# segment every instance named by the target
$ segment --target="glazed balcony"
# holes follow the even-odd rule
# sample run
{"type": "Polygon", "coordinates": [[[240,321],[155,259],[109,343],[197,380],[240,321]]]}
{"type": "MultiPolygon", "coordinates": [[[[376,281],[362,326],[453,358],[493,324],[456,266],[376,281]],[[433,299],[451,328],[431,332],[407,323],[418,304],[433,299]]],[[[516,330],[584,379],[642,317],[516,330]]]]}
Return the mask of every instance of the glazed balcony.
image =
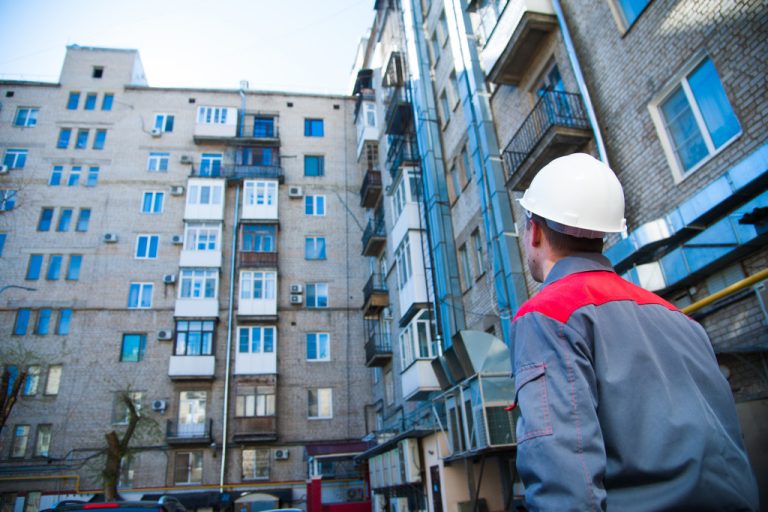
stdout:
{"type": "Polygon", "coordinates": [[[383,219],[373,219],[369,221],[362,237],[362,243],[363,247],[362,254],[365,256],[378,256],[386,245],[386,233],[383,219]]]}
{"type": "Polygon", "coordinates": [[[524,191],[529,185],[534,174],[545,164],[555,158],[572,153],[580,149],[592,139],[592,131],[580,94],[555,91],[547,91],[541,96],[534,107],[513,136],[503,152],[507,175],[507,188],[518,191],[524,191]]]}
{"type": "Polygon", "coordinates": [[[252,417],[236,417],[232,420],[234,424],[233,435],[234,442],[260,442],[273,441],[277,440],[277,416],[254,416],[252,417]]]}
{"type": "Polygon", "coordinates": [[[383,367],[391,361],[392,357],[392,349],[391,338],[390,333],[374,332],[369,335],[365,344],[366,366],[370,368],[375,367],[383,367]]]}
{"type": "Polygon", "coordinates": [[[399,173],[401,168],[406,165],[417,166],[420,160],[417,142],[410,137],[389,137],[389,147],[387,155],[387,161],[391,178],[395,180],[399,173]]]}
{"type": "Polygon", "coordinates": [[[382,179],[380,170],[368,169],[366,173],[362,184],[360,193],[361,197],[361,206],[365,208],[371,208],[375,207],[381,197],[382,187],[382,179]]]}
{"type": "Polygon", "coordinates": [[[364,298],[363,314],[366,316],[378,314],[383,309],[389,306],[389,299],[388,288],[382,274],[375,273],[371,275],[363,290],[364,298]]]}
{"type": "Polygon", "coordinates": [[[210,419],[202,423],[189,424],[167,419],[166,434],[166,441],[169,445],[178,446],[207,445],[213,442],[212,431],[213,420],[210,419]]]}

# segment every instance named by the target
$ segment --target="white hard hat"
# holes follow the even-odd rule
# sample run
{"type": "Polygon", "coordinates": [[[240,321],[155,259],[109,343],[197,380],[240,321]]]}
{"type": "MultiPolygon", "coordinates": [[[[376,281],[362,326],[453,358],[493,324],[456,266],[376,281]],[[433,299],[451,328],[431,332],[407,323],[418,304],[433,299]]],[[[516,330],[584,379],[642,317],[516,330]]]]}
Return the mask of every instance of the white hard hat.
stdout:
{"type": "Polygon", "coordinates": [[[610,232],[623,232],[626,228],[626,221],[624,217],[624,198],[622,186],[612,170],[604,163],[587,154],[576,153],[553,160],[539,171],[519,202],[527,211],[546,219],[549,226],[559,232],[583,238],[600,238],[610,232]]]}

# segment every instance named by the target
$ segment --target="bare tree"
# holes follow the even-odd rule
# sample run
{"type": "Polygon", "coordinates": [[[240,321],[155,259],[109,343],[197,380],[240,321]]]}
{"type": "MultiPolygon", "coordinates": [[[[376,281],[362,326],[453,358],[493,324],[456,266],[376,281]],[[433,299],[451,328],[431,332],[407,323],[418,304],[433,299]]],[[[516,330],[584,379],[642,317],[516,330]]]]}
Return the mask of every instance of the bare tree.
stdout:
{"type": "Polygon", "coordinates": [[[29,365],[36,364],[38,357],[33,353],[23,348],[19,342],[16,345],[0,351],[0,360],[3,366],[0,378],[0,432],[1,432],[10,416],[27,379],[29,370],[29,365]]]}

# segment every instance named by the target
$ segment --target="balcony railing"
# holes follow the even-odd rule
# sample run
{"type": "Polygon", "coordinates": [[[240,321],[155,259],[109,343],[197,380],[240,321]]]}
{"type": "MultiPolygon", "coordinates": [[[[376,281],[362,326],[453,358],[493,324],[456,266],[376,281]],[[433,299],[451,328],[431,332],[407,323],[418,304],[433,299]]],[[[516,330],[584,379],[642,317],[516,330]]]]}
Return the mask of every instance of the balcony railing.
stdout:
{"type": "Polygon", "coordinates": [[[258,141],[268,143],[275,143],[279,142],[279,132],[278,127],[273,124],[256,122],[252,116],[247,116],[244,122],[239,124],[238,131],[238,138],[258,141]]]}
{"type": "Polygon", "coordinates": [[[413,119],[410,93],[408,83],[404,86],[395,88],[388,99],[388,103],[385,118],[386,133],[392,135],[402,135],[408,132],[411,128],[413,119]]]}
{"type": "Polygon", "coordinates": [[[362,254],[365,256],[377,256],[383,248],[386,242],[386,232],[383,218],[381,219],[371,219],[368,224],[363,234],[362,239],[363,250],[362,254]]]}
{"type": "Polygon", "coordinates": [[[277,416],[256,416],[254,417],[238,417],[234,418],[234,429],[233,436],[236,441],[245,441],[249,442],[262,441],[271,441],[277,439],[277,416]]]}
{"type": "Polygon", "coordinates": [[[518,190],[524,190],[530,182],[533,172],[540,167],[539,163],[543,163],[557,157],[573,152],[590,140],[592,135],[588,118],[579,94],[556,91],[546,91],[540,98],[509,142],[503,153],[503,158],[507,168],[508,187],[518,190]]]}
{"type": "Polygon", "coordinates": [[[251,179],[276,179],[282,184],[284,180],[284,173],[281,166],[273,165],[231,165],[223,168],[221,172],[222,176],[232,180],[251,179]]]}
{"type": "Polygon", "coordinates": [[[389,138],[389,147],[387,156],[387,160],[389,167],[390,175],[394,181],[402,166],[405,164],[417,165],[420,160],[417,143],[410,137],[403,137],[397,136],[389,138]]]}
{"type": "Polygon", "coordinates": [[[386,365],[392,358],[392,352],[391,335],[387,333],[378,332],[370,333],[365,344],[366,364],[367,367],[381,367],[386,365]]]}
{"type": "Polygon", "coordinates": [[[376,273],[371,275],[365,286],[363,291],[364,297],[364,304],[363,309],[364,315],[376,314],[384,308],[389,306],[389,300],[388,289],[383,274],[376,273]]]}
{"type": "Polygon", "coordinates": [[[191,424],[170,420],[167,420],[166,437],[168,444],[180,445],[209,444],[212,442],[212,430],[213,420],[209,419],[207,422],[191,424]]]}
{"type": "Polygon", "coordinates": [[[262,268],[277,268],[278,264],[278,252],[262,252],[240,251],[239,256],[239,267],[262,268]]]}
{"type": "Polygon", "coordinates": [[[361,206],[365,208],[371,208],[376,205],[381,195],[382,187],[382,181],[381,172],[377,170],[368,169],[362,184],[360,193],[361,197],[361,206]]]}

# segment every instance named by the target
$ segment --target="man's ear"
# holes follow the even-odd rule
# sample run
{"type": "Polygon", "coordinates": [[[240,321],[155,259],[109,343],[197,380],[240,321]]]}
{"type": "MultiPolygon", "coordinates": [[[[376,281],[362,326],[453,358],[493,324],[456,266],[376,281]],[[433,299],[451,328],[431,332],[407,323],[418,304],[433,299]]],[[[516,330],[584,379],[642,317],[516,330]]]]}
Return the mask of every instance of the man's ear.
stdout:
{"type": "Polygon", "coordinates": [[[533,247],[539,247],[542,243],[544,235],[541,227],[536,221],[531,221],[529,226],[530,236],[530,242],[533,247]]]}

